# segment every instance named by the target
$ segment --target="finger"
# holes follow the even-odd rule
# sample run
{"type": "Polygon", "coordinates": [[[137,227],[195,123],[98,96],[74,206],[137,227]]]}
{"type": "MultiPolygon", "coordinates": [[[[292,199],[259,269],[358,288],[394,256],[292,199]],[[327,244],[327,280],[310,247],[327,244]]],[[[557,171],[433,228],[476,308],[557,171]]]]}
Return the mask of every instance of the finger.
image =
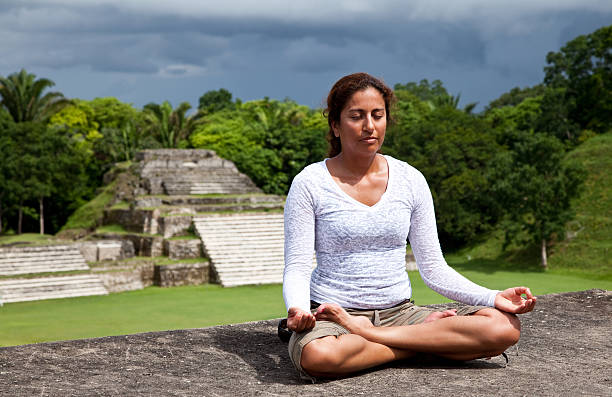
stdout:
{"type": "Polygon", "coordinates": [[[310,316],[309,319],[308,325],[306,326],[310,329],[315,327],[316,321],[314,316],[310,316]]]}
{"type": "Polygon", "coordinates": [[[525,295],[527,299],[532,299],[533,297],[533,296],[529,288],[525,287],[521,287],[522,291],[522,292],[520,293],[525,295]]]}
{"type": "Polygon", "coordinates": [[[533,299],[529,299],[525,301],[525,304],[520,313],[526,313],[532,311],[535,305],[535,301],[533,299]]]}
{"type": "Polygon", "coordinates": [[[533,298],[533,296],[529,288],[527,287],[522,286],[520,287],[515,287],[514,290],[515,294],[519,296],[525,295],[527,299],[529,299],[533,298]]]}
{"type": "Polygon", "coordinates": [[[534,309],[536,302],[536,300],[534,299],[530,299],[528,305],[528,310],[526,311],[532,311],[534,309]]]}

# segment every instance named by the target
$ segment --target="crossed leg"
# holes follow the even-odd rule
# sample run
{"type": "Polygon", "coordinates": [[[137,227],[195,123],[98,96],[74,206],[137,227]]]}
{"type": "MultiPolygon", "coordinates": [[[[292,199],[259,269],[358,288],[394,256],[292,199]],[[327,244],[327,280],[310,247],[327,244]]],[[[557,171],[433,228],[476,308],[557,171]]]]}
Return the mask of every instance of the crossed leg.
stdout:
{"type": "Polygon", "coordinates": [[[374,327],[367,318],[350,315],[339,306],[334,304],[323,304],[318,310],[316,316],[318,320],[334,321],[349,330],[350,334],[320,338],[308,343],[302,351],[301,365],[304,370],[314,376],[333,377],[380,365],[388,362],[413,356],[417,352],[431,353],[454,360],[468,360],[499,355],[518,341],[520,334],[520,322],[516,316],[491,308],[482,309],[470,316],[448,316],[415,325],[383,327],[374,327]]]}

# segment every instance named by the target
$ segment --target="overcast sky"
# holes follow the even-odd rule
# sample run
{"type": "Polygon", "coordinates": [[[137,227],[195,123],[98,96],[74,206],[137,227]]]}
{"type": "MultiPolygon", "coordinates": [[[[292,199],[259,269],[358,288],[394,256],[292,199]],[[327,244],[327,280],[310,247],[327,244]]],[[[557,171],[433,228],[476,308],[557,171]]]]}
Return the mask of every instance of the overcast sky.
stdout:
{"type": "Polygon", "coordinates": [[[546,52],[557,51],[568,40],[612,23],[612,0],[465,0],[291,1],[181,0],[163,1],[141,0],[46,0],[40,1],[0,0],[0,75],[6,76],[23,68],[39,77],[51,78],[56,84],[55,89],[72,98],[92,99],[96,97],[112,96],[140,107],[147,103],[168,100],[175,106],[184,100],[197,107],[199,97],[207,91],[224,87],[243,100],[261,99],[265,96],[277,99],[289,98],[312,107],[320,106],[330,87],[340,76],[357,71],[365,71],[382,78],[389,84],[440,79],[451,94],[461,93],[462,103],[479,102],[479,108],[515,86],[528,86],[542,82],[546,52]]]}

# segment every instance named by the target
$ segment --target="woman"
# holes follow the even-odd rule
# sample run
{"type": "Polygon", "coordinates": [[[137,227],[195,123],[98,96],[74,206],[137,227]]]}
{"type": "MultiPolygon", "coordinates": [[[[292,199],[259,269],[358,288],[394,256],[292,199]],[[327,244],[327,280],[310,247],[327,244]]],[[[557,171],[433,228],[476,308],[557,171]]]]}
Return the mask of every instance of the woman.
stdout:
{"type": "Polygon", "coordinates": [[[285,207],[285,264],[283,293],[288,312],[287,327],[294,332],[289,343],[290,357],[299,372],[306,378],[339,376],[424,352],[458,360],[467,360],[498,355],[517,342],[520,335],[520,323],[515,314],[531,311],[537,301],[528,288],[520,287],[495,292],[470,282],[447,265],[442,255],[438,240],[431,194],[423,175],[408,164],[379,153],[384,140],[394,94],[382,81],[363,72],[343,77],[334,85],[327,98],[330,150],[328,159],[308,166],[294,178],[285,207]],[[409,239],[421,275],[427,285],[442,295],[473,306],[441,312],[415,306],[410,302],[411,288],[405,268],[406,239],[409,239]],[[311,275],[313,249],[317,257],[317,266],[311,275]]]}

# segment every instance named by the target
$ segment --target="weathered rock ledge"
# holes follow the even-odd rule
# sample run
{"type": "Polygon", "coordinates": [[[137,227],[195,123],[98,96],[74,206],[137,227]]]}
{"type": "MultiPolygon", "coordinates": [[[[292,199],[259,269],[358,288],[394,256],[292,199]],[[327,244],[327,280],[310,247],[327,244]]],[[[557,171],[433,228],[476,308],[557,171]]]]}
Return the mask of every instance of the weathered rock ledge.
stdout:
{"type": "Polygon", "coordinates": [[[591,290],[579,292],[541,296],[534,312],[522,316],[523,332],[518,351],[514,348],[509,350],[510,361],[507,367],[502,357],[458,363],[426,357],[396,363],[351,377],[312,384],[300,380],[289,360],[285,345],[277,338],[274,320],[208,328],[161,332],[0,348],[0,395],[62,395],[194,395],[211,396],[242,395],[357,396],[442,395],[457,396],[490,395],[539,395],[548,396],[569,395],[612,396],[611,338],[612,334],[612,291],[591,290]]]}

